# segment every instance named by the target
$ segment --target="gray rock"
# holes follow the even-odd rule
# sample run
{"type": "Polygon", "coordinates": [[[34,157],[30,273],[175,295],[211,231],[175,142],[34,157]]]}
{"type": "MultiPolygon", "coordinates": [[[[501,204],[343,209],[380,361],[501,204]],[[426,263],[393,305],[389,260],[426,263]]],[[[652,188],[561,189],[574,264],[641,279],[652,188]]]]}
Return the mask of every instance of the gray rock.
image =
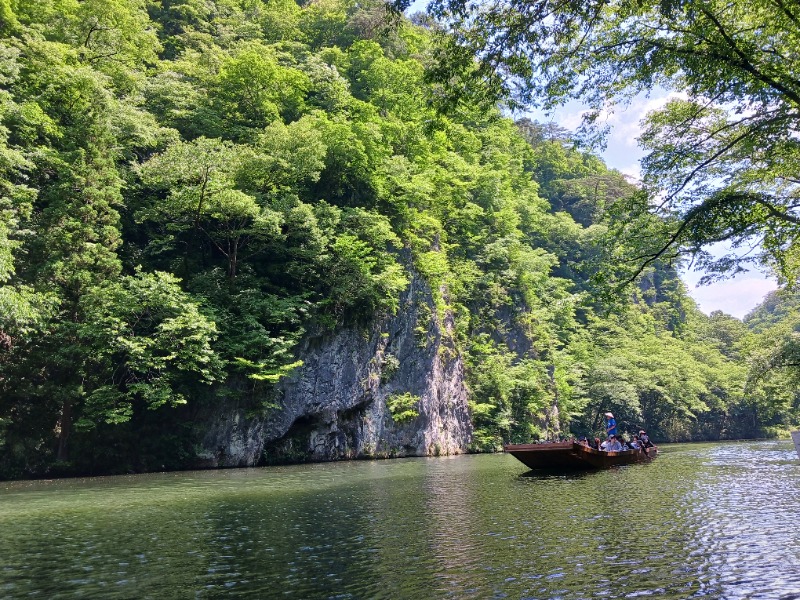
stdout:
{"type": "Polygon", "coordinates": [[[264,417],[248,418],[246,410],[232,402],[223,404],[210,421],[200,451],[201,466],[251,466],[263,461],[304,460],[329,460],[376,457],[446,455],[466,452],[473,436],[468,408],[463,363],[453,343],[453,315],[437,316],[429,286],[415,275],[402,297],[397,314],[377,321],[368,329],[348,328],[323,336],[308,336],[297,353],[304,363],[277,385],[277,401],[280,407],[264,417]],[[401,393],[419,397],[414,409],[419,415],[398,423],[392,416],[386,401],[401,393]]]}

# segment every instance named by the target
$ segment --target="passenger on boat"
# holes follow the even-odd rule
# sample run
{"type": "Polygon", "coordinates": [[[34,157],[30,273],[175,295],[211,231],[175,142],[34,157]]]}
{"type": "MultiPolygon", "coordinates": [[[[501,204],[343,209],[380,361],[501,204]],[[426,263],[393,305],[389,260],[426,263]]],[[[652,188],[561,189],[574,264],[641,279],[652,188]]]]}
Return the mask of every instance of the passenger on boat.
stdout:
{"type": "Polygon", "coordinates": [[[607,451],[617,452],[622,450],[622,445],[616,435],[611,435],[609,438],[609,443],[607,446],[607,451]]]}
{"type": "Polygon", "coordinates": [[[579,440],[579,443],[582,445],[586,446],[590,446],[589,442],[586,436],[582,436],[579,440]]]}
{"type": "Polygon", "coordinates": [[[601,449],[601,445],[600,438],[595,436],[593,445],[590,447],[592,447],[596,450],[600,450],[601,449]]]}
{"type": "Polygon", "coordinates": [[[635,449],[636,450],[640,449],[639,435],[634,435],[634,436],[629,445],[631,449],[635,449]]]}
{"type": "Polygon", "coordinates": [[[655,446],[650,440],[648,434],[644,430],[640,430],[639,435],[642,447],[646,449],[655,446]]]}
{"type": "Polygon", "coordinates": [[[618,434],[616,429],[617,425],[613,415],[611,412],[606,412],[604,416],[606,417],[606,432],[607,436],[612,436],[618,434]]]}

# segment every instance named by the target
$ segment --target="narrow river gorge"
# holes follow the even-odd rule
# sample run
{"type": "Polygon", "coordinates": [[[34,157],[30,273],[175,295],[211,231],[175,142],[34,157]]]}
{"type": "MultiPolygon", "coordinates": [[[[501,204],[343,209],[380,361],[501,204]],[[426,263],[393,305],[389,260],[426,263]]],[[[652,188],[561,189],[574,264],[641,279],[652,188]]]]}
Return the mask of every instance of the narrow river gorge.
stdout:
{"type": "Polygon", "coordinates": [[[737,443],[667,445],[654,463],[579,475],[536,475],[505,454],[312,464],[271,468],[171,473],[102,478],[2,483],[0,490],[0,598],[170,598],[221,597],[282,598],[507,598],[526,599],[653,598],[800,599],[800,463],[790,441],[737,443]]]}

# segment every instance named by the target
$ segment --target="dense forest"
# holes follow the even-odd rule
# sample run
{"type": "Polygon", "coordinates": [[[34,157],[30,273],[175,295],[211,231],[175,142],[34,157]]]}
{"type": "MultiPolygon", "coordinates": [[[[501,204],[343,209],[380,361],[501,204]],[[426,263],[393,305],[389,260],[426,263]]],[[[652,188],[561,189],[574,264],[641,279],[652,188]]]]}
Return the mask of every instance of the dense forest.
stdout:
{"type": "MultiPolygon", "coordinates": [[[[452,323],[453,348],[464,361],[474,451],[494,451],[503,443],[598,432],[603,411],[612,410],[625,431],[646,427],[657,440],[702,440],[777,435],[799,422],[798,378],[800,299],[789,290],[774,293],[743,322],[722,313],[701,314],[678,277],[679,259],[668,253],[643,261],[630,233],[669,243],[665,220],[639,210],[649,194],[576,144],[572,132],[524,119],[514,122],[498,104],[466,93],[457,103],[434,77],[439,31],[427,17],[401,18],[379,1],[317,0],[299,6],[294,0],[0,0],[0,475],[7,477],[191,467],[203,426],[202,409],[234,398],[255,416],[282,410],[273,387],[301,364],[300,342],[406,310],[399,299],[414,277],[426,281],[434,300],[426,320],[452,323]]],[[[408,393],[393,395],[389,410],[397,422],[414,422],[417,398],[408,393]]],[[[427,328],[418,327],[418,345],[426,347],[427,328]]]]}

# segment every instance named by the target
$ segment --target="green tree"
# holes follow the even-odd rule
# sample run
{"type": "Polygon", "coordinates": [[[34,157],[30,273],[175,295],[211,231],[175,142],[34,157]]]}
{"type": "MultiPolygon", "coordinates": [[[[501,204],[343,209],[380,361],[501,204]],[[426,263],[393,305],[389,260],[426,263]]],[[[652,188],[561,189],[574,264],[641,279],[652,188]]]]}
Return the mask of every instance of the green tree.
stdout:
{"type": "Polygon", "coordinates": [[[338,323],[354,320],[364,320],[375,315],[376,312],[393,313],[398,309],[400,292],[408,286],[408,278],[404,269],[392,252],[399,244],[399,239],[392,229],[388,219],[378,214],[357,208],[343,211],[340,231],[331,242],[329,252],[323,261],[323,270],[330,278],[325,287],[325,298],[319,307],[332,314],[338,323]]]}
{"type": "Polygon", "coordinates": [[[722,275],[734,273],[748,263],[771,266],[793,284],[797,271],[798,197],[797,167],[800,148],[796,134],[800,102],[800,66],[796,52],[800,14],[794,4],[769,0],[722,2],[701,0],[597,1],[581,3],[541,0],[500,3],[468,3],[461,0],[439,0],[429,6],[448,35],[443,38],[443,62],[434,68],[434,76],[449,84],[456,97],[489,88],[512,103],[554,105],[571,98],[579,98],[593,109],[587,120],[591,123],[613,102],[625,102],[658,86],[685,94],[649,116],[641,143],[650,152],[643,161],[643,182],[652,195],[663,195],[658,203],[640,203],[636,210],[654,212],[670,219],[671,228],[656,238],[635,237],[640,267],[684,250],[696,254],[700,266],[722,275]],[[703,250],[703,245],[724,240],[742,251],[717,259],[703,250]],[[759,252],[747,252],[753,243],[759,246],[759,252]]]}
{"type": "Polygon", "coordinates": [[[145,274],[141,272],[91,289],[81,300],[83,311],[93,317],[78,328],[77,335],[82,351],[83,392],[85,397],[76,425],[84,430],[102,422],[116,424],[128,421],[137,407],[156,409],[166,405],[186,404],[191,389],[198,383],[209,384],[218,379],[220,364],[211,346],[216,336],[215,323],[204,315],[195,301],[180,288],[178,280],[166,273],[145,274]]]}
{"type": "MultiPolygon", "coordinates": [[[[160,154],[153,157],[141,167],[142,180],[152,188],[166,193],[166,198],[155,198],[139,212],[138,219],[154,221],[167,228],[164,235],[150,244],[160,251],[173,246],[181,237],[195,232],[226,260],[228,277],[232,283],[237,275],[242,252],[247,246],[255,246],[254,251],[262,250],[268,240],[279,234],[280,217],[276,212],[258,204],[255,197],[235,188],[235,181],[244,152],[230,143],[203,138],[199,138],[191,142],[177,142],[160,154]]],[[[187,253],[195,251],[198,247],[188,244],[187,253]]]]}
{"type": "MultiPolygon", "coordinates": [[[[591,430],[599,413],[610,408],[628,425],[643,423],[670,439],[711,438],[742,432],[774,431],[792,420],[794,305],[768,307],[746,327],[718,315],[706,320],[694,307],[665,256],[645,268],[630,295],[606,302],[613,281],[633,276],[625,261],[657,247],[680,223],[649,213],[653,197],[633,187],[558,127],[505,119],[491,96],[466,97],[446,115],[434,110],[447,91],[425,81],[424,67],[440,65],[431,44],[437,29],[386,17],[386,6],[377,1],[321,0],[300,5],[290,0],[41,0],[0,0],[0,474],[13,476],[190,466],[207,416],[229,402],[256,419],[282,410],[274,385],[300,364],[311,336],[327,336],[342,327],[369,327],[399,309],[410,279],[424,296],[413,335],[421,353],[437,337],[443,362],[463,359],[478,447],[591,430]],[[742,396],[745,361],[751,361],[751,395],[742,396]]],[[[468,59],[447,81],[483,93],[480,66],[468,59]]],[[[401,394],[388,403],[401,420],[413,415],[415,398],[401,394]]]]}
{"type": "Polygon", "coordinates": [[[745,325],[750,335],[743,336],[738,346],[749,365],[746,401],[740,408],[750,427],[757,431],[761,428],[774,432],[795,427],[800,421],[800,395],[797,390],[800,379],[800,322],[797,293],[789,290],[779,290],[768,295],[764,302],[745,318],[745,325]]]}
{"type": "Polygon", "coordinates": [[[251,43],[245,45],[221,66],[212,103],[220,121],[228,123],[220,133],[226,137],[247,137],[250,129],[264,127],[281,116],[286,120],[293,120],[301,114],[310,84],[308,76],[300,70],[280,65],[273,50],[261,44],[251,43]]]}
{"type": "Polygon", "coordinates": [[[24,244],[24,240],[28,231],[23,224],[30,220],[37,191],[24,184],[25,173],[34,166],[21,150],[9,146],[9,129],[5,124],[22,126],[27,125],[34,130],[41,117],[48,123],[37,104],[17,105],[6,91],[0,97],[0,141],[0,349],[0,353],[9,350],[17,336],[29,334],[48,317],[47,296],[42,292],[37,292],[30,286],[14,280],[16,272],[16,254],[24,244]]]}

